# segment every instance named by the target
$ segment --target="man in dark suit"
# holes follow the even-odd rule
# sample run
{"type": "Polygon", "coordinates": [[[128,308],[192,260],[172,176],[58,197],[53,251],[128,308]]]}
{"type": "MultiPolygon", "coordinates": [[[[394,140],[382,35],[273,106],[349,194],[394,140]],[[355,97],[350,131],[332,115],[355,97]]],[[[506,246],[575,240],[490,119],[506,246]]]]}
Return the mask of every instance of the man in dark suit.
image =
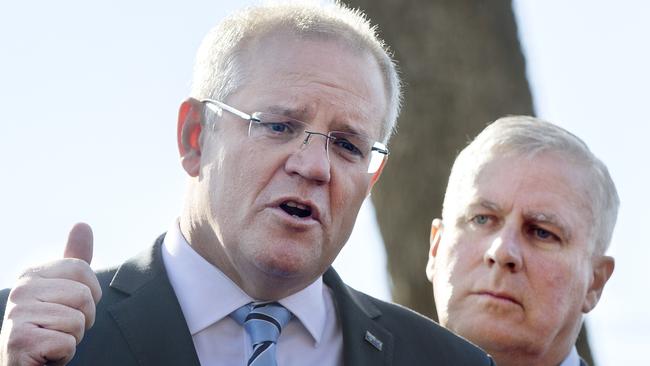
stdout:
{"type": "Polygon", "coordinates": [[[0,335],[0,365],[76,364],[81,365],[302,365],[489,365],[493,362],[484,352],[412,311],[371,298],[345,286],[330,266],[351,232],[358,210],[382,171],[388,152],[386,146],[399,110],[400,86],[393,62],[363,15],[336,4],[324,5],[269,5],[246,9],[228,18],[209,33],[198,52],[191,97],[181,104],[178,123],[178,145],[182,166],[190,178],[184,208],[177,222],[149,250],[116,268],[93,273],[88,265],[92,257],[92,232],[85,223],[73,227],[63,259],[27,270],[10,292],[0,293],[1,308],[6,307],[0,335]]]}
{"type": "Polygon", "coordinates": [[[616,189],[606,167],[578,137],[557,126],[531,117],[515,116],[500,119],[486,128],[458,156],[453,166],[443,204],[442,220],[433,220],[427,276],[432,283],[437,310],[441,324],[477,344],[489,352],[500,366],[578,366],[584,364],[574,347],[582,322],[582,315],[595,307],[614,268],[614,259],[605,254],[611,240],[619,205],[616,189]]]}

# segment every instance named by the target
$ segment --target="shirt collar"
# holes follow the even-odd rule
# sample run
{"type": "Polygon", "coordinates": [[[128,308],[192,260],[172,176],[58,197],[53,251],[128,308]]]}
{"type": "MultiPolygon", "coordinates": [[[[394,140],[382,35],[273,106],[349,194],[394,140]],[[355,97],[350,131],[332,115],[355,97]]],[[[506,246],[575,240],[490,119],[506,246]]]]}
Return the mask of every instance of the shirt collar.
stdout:
{"type": "MultiPolygon", "coordinates": [[[[221,271],[206,260],[191,247],[180,231],[177,220],[167,233],[164,240],[162,253],[165,267],[171,284],[177,297],[192,336],[224,318],[240,307],[254,300],[221,271]]],[[[325,299],[322,275],[311,284],[302,290],[277,301],[291,311],[307,330],[317,345],[321,340],[325,328],[326,316],[325,299]]]]}
{"type": "Polygon", "coordinates": [[[296,318],[298,318],[313,338],[316,345],[318,345],[325,330],[326,315],[324,287],[321,275],[314,282],[302,290],[278,301],[282,305],[293,313],[296,318]]]}
{"type": "Polygon", "coordinates": [[[580,366],[580,359],[575,346],[573,346],[571,351],[567,357],[565,359],[559,366],[580,366]]]}

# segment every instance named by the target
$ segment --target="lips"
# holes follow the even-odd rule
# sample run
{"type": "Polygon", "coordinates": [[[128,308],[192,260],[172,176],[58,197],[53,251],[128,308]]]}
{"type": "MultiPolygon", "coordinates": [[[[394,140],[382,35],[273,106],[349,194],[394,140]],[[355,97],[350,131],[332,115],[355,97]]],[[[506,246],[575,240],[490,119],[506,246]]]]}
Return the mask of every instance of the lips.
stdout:
{"type": "Polygon", "coordinates": [[[306,220],[311,219],[319,221],[320,217],[320,211],[318,207],[314,202],[295,197],[286,197],[274,201],[274,203],[270,206],[278,208],[288,215],[293,217],[293,218],[306,220]]]}
{"type": "Polygon", "coordinates": [[[491,298],[508,302],[518,305],[523,307],[521,303],[513,296],[506,292],[494,291],[482,290],[484,291],[477,291],[475,294],[483,296],[486,296],[491,298]]]}
{"type": "Polygon", "coordinates": [[[296,201],[288,201],[280,204],[280,208],[290,215],[299,217],[303,218],[311,216],[312,211],[310,206],[295,202],[296,201]]]}

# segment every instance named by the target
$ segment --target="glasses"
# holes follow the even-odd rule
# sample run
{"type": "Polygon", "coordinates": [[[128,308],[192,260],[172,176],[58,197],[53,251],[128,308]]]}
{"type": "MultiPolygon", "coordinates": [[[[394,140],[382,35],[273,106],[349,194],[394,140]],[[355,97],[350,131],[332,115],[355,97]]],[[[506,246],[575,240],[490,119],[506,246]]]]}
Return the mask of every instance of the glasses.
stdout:
{"type": "Polygon", "coordinates": [[[307,130],[309,125],[304,122],[286,116],[268,113],[256,112],[250,115],[219,101],[208,99],[200,100],[213,112],[220,116],[222,115],[222,110],[226,110],[249,123],[248,136],[255,139],[258,143],[271,147],[284,145],[299,141],[301,146],[307,145],[313,135],[325,137],[325,150],[330,163],[347,169],[363,171],[367,173],[376,173],[389,153],[385,145],[358,134],[338,131],[331,131],[326,134],[307,130]]]}

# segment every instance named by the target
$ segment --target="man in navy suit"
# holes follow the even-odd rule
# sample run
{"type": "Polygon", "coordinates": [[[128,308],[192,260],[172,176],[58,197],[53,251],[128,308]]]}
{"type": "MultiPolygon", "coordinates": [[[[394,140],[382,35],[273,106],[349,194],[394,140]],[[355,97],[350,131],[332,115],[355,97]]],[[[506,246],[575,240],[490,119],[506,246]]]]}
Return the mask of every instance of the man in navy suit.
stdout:
{"type": "MultiPolygon", "coordinates": [[[[364,295],[344,285],[330,266],[351,233],[359,208],[382,172],[388,153],[387,144],[399,112],[400,84],[392,59],[363,15],[338,4],[320,5],[262,5],[234,13],[209,33],[198,52],[191,95],[180,107],[177,132],[181,164],[189,179],[183,212],[165,235],[160,237],[152,248],[117,267],[94,273],[88,265],[92,257],[92,233],[89,226],[81,223],[72,229],[64,258],[25,271],[11,292],[0,292],[0,309],[6,308],[0,336],[0,365],[78,364],[83,365],[246,365],[265,358],[280,365],[493,365],[486,353],[414,312],[364,295]],[[273,339],[257,340],[261,318],[273,327],[273,339]],[[261,313],[271,308],[276,314],[261,313]]],[[[142,108],[155,108],[156,101],[145,101],[142,108]]]]}
{"type": "Polygon", "coordinates": [[[486,128],[458,156],[453,166],[444,200],[442,218],[433,220],[427,276],[432,283],[437,310],[441,324],[489,351],[499,366],[578,366],[582,364],[574,346],[582,323],[582,315],[595,307],[614,268],[614,259],[604,254],[611,240],[619,204],[616,189],[606,167],[576,136],[553,124],[530,117],[516,116],[499,119],[486,128]]]}

